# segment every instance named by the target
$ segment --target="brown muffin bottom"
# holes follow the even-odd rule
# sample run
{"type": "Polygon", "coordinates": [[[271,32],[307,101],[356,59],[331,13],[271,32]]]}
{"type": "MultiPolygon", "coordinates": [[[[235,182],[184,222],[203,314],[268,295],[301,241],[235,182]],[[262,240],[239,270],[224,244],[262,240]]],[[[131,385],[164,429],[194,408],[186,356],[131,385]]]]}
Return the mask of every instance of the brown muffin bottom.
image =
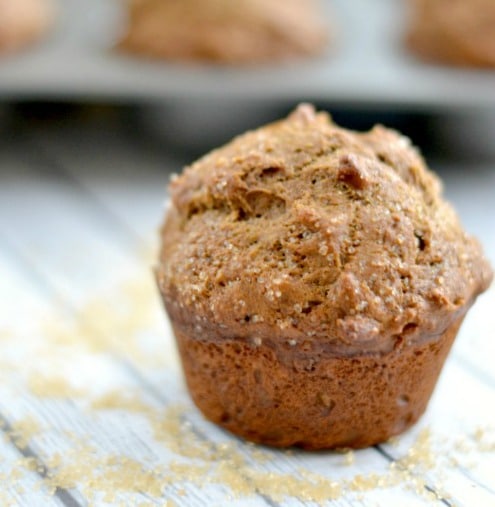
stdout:
{"type": "Polygon", "coordinates": [[[278,358],[276,347],[264,344],[256,345],[233,339],[225,340],[206,339],[201,336],[192,336],[175,326],[175,333],[189,391],[195,403],[208,419],[235,434],[250,441],[277,447],[295,446],[307,449],[342,448],[361,448],[382,442],[412,426],[425,411],[441,370],[464,316],[463,314],[440,336],[416,345],[400,345],[387,354],[357,355],[350,357],[322,355],[316,363],[294,351],[292,360],[278,358]]]}

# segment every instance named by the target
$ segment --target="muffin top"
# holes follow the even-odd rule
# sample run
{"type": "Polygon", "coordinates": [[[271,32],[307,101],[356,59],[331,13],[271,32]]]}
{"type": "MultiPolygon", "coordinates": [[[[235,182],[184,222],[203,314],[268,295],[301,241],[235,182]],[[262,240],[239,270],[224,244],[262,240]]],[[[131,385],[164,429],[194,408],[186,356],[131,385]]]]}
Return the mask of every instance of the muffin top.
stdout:
{"type": "Polygon", "coordinates": [[[122,47],[172,59],[218,61],[228,63],[247,63],[289,59],[296,56],[320,53],[327,43],[327,28],[322,20],[318,0],[245,0],[133,0],[131,4],[129,30],[122,43],[122,47]]]}
{"type": "Polygon", "coordinates": [[[442,199],[442,187],[408,139],[379,125],[365,133],[350,132],[335,125],[326,113],[317,113],[310,105],[302,105],[286,119],[245,134],[186,168],[170,185],[171,203],[162,232],[162,248],[156,277],[177,323],[202,329],[205,339],[245,339],[259,345],[263,340],[288,347],[320,346],[340,354],[387,352],[402,345],[435,338],[465,312],[478,294],[487,289],[493,275],[478,243],[464,232],[452,207],[442,199]]]}
{"type": "Polygon", "coordinates": [[[472,0],[468,2],[443,0],[411,0],[411,30],[408,36],[408,44],[425,56],[430,57],[454,64],[492,67],[495,66],[495,39],[493,35],[495,28],[495,2],[491,0],[472,0]]]}
{"type": "Polygon", "coordinates": [[[44,32],[48,29],[53,20],[54,14],[54,10],[53,3],[49,0],[0,0],[0,53],[2,53],[14,50],[36,39],[44,32]]]}

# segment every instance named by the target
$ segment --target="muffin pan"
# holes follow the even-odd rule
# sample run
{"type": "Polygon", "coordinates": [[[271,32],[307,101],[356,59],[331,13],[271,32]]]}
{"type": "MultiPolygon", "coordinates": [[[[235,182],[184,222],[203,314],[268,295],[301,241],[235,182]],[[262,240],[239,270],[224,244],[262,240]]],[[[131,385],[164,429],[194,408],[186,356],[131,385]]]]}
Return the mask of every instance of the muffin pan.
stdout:
{"type": "Polygon", "coordinates": [[[495,73],[491,71],[458,69],[420,62],[404,48],[402,39],[405,28],[406,0],[338,0],[327,2],[329,22],[334,32],[333,42],[322,57],[279,65],[237,68],[206,64],[182,64],[148,60],[117,52],[114,48],[125,22],[124,2],[117,0],[58,0],[60,16],[57,25],[45,41],[23,52],[0,59],[0,99],[40,98],[81,100],[87,98],[139,102],[160,99],[198,99],[297,100],[304,99],[332,101],[360,105],[366,104],[390,106],[463,108],[495,105],[495,73]]]}

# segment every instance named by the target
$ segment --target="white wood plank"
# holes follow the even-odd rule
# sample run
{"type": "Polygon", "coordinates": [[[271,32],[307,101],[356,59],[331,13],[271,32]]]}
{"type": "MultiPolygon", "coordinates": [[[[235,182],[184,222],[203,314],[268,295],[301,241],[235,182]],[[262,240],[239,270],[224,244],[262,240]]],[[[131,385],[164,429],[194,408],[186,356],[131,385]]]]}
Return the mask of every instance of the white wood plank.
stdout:
{"type": "MultiPolygon", "coordinates": [[[[46,311],[46,305],[41,305],[31,289],[19,284],[19,278],[15,276],[14,271],[6,266],[4,262],[0,262],[0,298],[2,311],[0,315],[0,331],[2,335],[0,342],[2,352],[0,362],[0,391],[10,384],[15,386],[19,367],[25,365],[26,347],[30,341],[28,349],[31,351],[36,343],[35,334],[46,311]],[[20,342],[16,339],[24,335],[27,339],[20,342]],[[31,317],[26,319],[26,314],[31,317]]],[[[7,412],[3,412],[5,398],[0,395],[0,411],[4,439],[0,438],[0,473],[2,488],[0,492],[0,505],[31,505],[35,506],[50,505],[61,505],[60,500],[56,497],[47,494],[41,489],[42,479],[36,471],[36,459],[30,456],[30,452],[24,448],[16,449],[12,442],[16,439],[17,423],[25,419],[10,419],[7,412]]]]}
{"type": "Polygon", "coordinates": [[[164,149],[144,138],[137,131],[135,136],[128,132],[122,132],[122,126],[118,124],[101,127],[94,125],[90,128],[82,130],[78,124],[75,128],[68,128],[63,131],[47,129],[33,136],[35,145],[73,178],[120,220],[145,244],[154,243],[163,213],[163,206],[170,174],[181,171],[183,163],[166,153],[164,149]]]}
{"type": "MultiPolygon", "coordinates": [[[[446,167],[441,167],[444,176],[446,195],[455,206],[467,230],[478,238],[482,243],[488,258],[495,268],[495,201],[494,197],[495,181],[495,172],[493,164],[475,165],[467,170],[465,166],[458,166],[451,164],[446,167]]],[[[489,291],[480,297],[476,304],[469,313],[457,339],[453,352],[461,363],[466,363],[472,371],[477,371],[487,379],[495,387],[495,372],[493,368],[493,357],[495,357],[495,340],[491,339],[495,330],[495,283],[489,291]]]]}
{"type": "Polygon", "coordinates": [[[0,439],[0,481],[1,485],[0,492],[0,505],[7,507],[14,507],[20,505],[29,505],[34,507],[62,505],[58,499],[41,493],[40,488],[41,479],[33,468],[35,467],[35,462],[29,458],[24,457],[19,451],[12,446],[8,440],[0,439]]]}
{"type": "Polygon", "coordinates": [[[384,449],[395,458],[404,456],[414,440],[426,427],[431,436],[418,452],[424,453],[424,460],[427,465],[416,465],[419,472],[429,469],[428,474],[434,484],[450,493],[455,500],[455,505],[468,507],[472,505],[492,505],[495,501],[495,448],[490,452],[482,452],[483,441],[476,438],[476,429],[485,428],[488,432],[493,446],[495,442],[495,390],[478,382],[477,378],[468,374],[456,360],[450,360],[445,367],[426,416],[417,427],[397,441],[396,445],[383,444],[384,449]]]}
{"type": "MultiPolygon", "coordinates": [[[[147,467],[165,465],[175,457],[166,448],[155,441],[146,417],[132,411],[93,412],[88,409],[92,399],[114,390],[121,392],[135,393],[156,417],[165,416],[164,406],[152,397],[108,357],[99,355],[85,356],[76,346],[75,350],[56,351],[52,348],[47,350],[36,335],[31,332],[23,335],[17,327],[15,340],[6,340],[3,345],[3,359],[13,368],[0,385],[0,412],[14,424],[19,421],[30,420],[36,421],[41,428],[39,432],[34,433],[29,443],[33,451],[47,462],[56,452],[74,457],[74,437],[79,445],[84,442],[94,447],[99,457],[94,462],[102,466],[109,457],[127,456],[147,467]],[[37,399],[24,385],[35,375],[52,375],[55,367],[58,375],[82,390],[81,395],[73,398],[70,402],[58,399],[37,399]]],[[[8,264],[0,256],[0,274],[9,273],[10,282],[19,289],[17,304],[23,305],[23,294],[30,293],[31,305],[33,305],[33,291],[28,291],[29,285],[20,272],[16,274],[16,265],[8,264]]],[[[182,487],[186,493],[189,505],[214,504],[218,499],[206,496],[203,503],[197,487],[192,489],[187,484],[182,487]]],[[[173,401],[177,403],[186,395],[179,385],[180,379],[176,374],[166,379],[175,394],[173,401]]],[[[121,500],[135,503],[146,500],[146,496],[119,494],[121,500]]],[[[163,499],[178,500],[177,492],[172,485],[163,499]]],[[[43,314],[45,303],[40,294],[38,314],[43,314]]],[[[98,505],[113,505],[99,498],[98,505]]],[[[78,499],[82,500],[82,495],[73,492],[78,499]]],[[[83,459],[82,466],[86,466],[83,459]]]]}

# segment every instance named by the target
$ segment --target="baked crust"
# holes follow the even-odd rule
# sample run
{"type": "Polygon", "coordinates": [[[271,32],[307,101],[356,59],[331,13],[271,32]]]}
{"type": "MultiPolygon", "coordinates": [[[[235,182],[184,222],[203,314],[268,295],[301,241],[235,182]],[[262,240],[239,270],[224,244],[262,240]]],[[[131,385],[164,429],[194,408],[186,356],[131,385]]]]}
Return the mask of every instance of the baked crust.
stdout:
{"type": "Polygon", "coordinates": [[[462,319],[460,316],[442,335],[425,343],[406,346],[403,338],[393,351],[383,354],[359,354],[348,357],[331,354],[315,354],[305,343],[286,349],[276,341],[258,344],[234,338],[220,341],[215,333],[182,331],[176,324],[174,329],[189,391],[195,403],[208,419],[237,435],[254,442],[277,447],[297,446],[307,449],[342,448],[361,448],[379,443],[403,432],[416,422],[424,412],[462,319]]]}

